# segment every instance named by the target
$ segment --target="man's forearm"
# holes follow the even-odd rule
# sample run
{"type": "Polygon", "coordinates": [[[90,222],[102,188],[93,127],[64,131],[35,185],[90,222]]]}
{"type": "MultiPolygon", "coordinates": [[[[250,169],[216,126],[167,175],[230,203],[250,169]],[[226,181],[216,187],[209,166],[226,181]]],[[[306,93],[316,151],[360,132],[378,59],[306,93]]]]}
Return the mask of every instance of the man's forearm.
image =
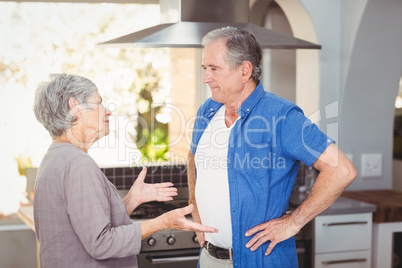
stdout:
{"type": "Polygon", "coordinates": [[[328,179],[324,174],[320,173],[309,195],[300,206],[296,208],[292,215],[297,226],[301,228],[334,203],[343,191],[345,189],[336,185],[336,189],[332,189],[330,192],[327,187],[331,187],[327,181],[328,179]]]}
{"type": "Polygon", "coordinates": [[[196,181],[195,176],[195,169],[194,156],[190,151],[188,157],[187,176],[188,180],[189,198],[189,204],[194,204],[195,202],[195,185],[196,181]]]}
{"type": "Polygon", "coordinates": [[[200,217],[198,212],[198,208],[196,203],[195,194],[195,189],[196,181],[195,170],[194,155],[190,152],[189,151],[188,159],[187,176],[188,180],[189,196],[189,204],[193,204],[194,208],[192,213],[193,219],[194,222],[201,223],[200,217]]]}
{"type": "Polygon", "coordinates": [[[357,174],[353,165],[350,161],[335,145],[331,145],[328,149],[327,155],[324,155],[318,159],[314,165],[320,172],[313,186],[309,195],[306,199],[292,214],[293,219],[297,226],[302,227],[334,203],[346,188],[355,178],[357,174]],[[332,153],[332,157],[328,158],[332,153]]]}

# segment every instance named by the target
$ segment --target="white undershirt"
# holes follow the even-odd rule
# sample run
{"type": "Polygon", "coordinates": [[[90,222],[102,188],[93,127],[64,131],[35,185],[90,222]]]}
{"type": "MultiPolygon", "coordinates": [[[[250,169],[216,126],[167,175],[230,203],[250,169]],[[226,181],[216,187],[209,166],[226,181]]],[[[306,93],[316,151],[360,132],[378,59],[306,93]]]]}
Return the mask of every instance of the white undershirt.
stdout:
{"type": "Polygon", "coordinates": [[[202,224],[214,227],[218,229],[218,233],[205,233],[205,239],[216,246],[226,248],[232,248],[232,230],[230,208],[229,187],[228,180],[227,163],[228,145],[230,132],[236,122],[232,126],[228,128],[225,123],[225,106],[222,105],[210,122],[200,139],[195,155],[195,161],[197,176],[195,194],[198,210],[201,218],[202,224]]]}

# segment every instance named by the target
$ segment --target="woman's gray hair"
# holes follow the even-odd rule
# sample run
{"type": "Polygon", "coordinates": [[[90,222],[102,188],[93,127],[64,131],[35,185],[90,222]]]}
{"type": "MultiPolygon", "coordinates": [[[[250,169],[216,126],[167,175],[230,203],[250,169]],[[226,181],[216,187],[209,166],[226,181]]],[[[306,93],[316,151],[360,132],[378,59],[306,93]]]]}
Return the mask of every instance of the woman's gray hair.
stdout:
{"type": "Polygon", "coordinates": [[[61,135],[75,123],[77,119],[70,114],[69,101],[70,98],[74,98],[81,104],[85,104],[88,98],[93,92],[98,90],[95,84],[88,79],[80,76],[68,74],[51,74],[49,82],[44,82],[39,85],[36,91],[34,103],[34,112],[37,119],[48,131],[53,139],[61,135]]]}
{"type": "Polygon", "coordinates": [[[217,29],[210,32],[205,35],[202,40],[202,45],[204,46],[210,43],[222,38],[226,39],[227,56],[226,60],[232,69],[234,69],[241,65],[245,61],[250,61],[253,67],[251,77],[257,84],[261,73],[261,66],[262,52],[261,47],[251,32],[246,28],[238,28],[229,26],[221,28],[217,29]]]}

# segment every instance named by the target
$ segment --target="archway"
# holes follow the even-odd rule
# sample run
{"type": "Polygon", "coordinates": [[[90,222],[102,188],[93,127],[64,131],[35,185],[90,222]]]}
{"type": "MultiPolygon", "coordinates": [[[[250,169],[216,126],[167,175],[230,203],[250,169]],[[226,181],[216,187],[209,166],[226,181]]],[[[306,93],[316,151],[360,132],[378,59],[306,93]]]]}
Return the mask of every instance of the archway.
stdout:
{"type": "MultiPolygon", "coordinates": [[[[319,109],[319,51],[315,50],[304,50],[298,49],[296,52],[296,92],[295,103],[301,107],[307,116],[311,115],[319,109]]],[[[284,13],[290,25],[294,37],[311,42],[318,43],[313,24],[307,11],[299,0],[277,0],[276,2],[284,13]]],[[[273,0],[256,0],[252,5],[250,13],[250,22],[261,26],[263,23],[265,13],[272,1],[273,0]]]]}

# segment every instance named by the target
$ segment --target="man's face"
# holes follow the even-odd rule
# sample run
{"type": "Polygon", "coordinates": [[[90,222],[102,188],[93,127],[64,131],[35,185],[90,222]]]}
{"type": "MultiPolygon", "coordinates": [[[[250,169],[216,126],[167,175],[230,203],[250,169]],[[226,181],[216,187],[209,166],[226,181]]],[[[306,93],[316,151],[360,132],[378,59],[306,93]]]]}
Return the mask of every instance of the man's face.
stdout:
{"type": "Polygon", "coordinates": [[[202,61],[202,66],[204,70],[203,83],[207,83],[211,90],[213,100],[225,104],[236,100],[244,85],[241,81],[242,76],[241,67],[234,69],[233,70],[225,60],[226,50],[225,40],[221,39],[217,40],[204,46],[202,61]]]}

